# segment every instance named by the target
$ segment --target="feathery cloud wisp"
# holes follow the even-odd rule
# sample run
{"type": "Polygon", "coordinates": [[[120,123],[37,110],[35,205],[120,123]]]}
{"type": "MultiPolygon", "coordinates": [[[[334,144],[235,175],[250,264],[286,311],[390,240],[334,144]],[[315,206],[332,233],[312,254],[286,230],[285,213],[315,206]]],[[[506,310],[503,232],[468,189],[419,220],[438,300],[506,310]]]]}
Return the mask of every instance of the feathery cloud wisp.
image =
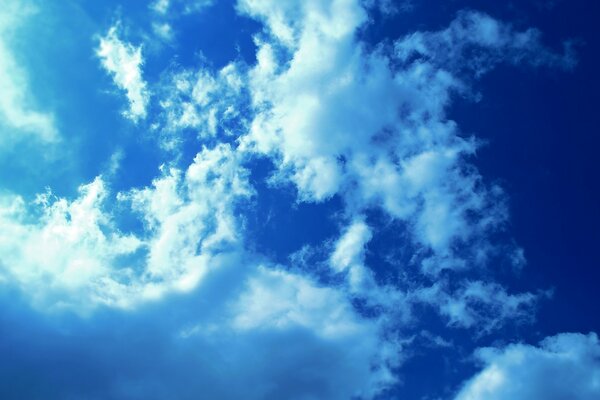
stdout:
{"type": "Polygon", "coordinates": [[[117,26],[111,27],[106,35],[100,38],[100,42],[96,53],[101,60],[102,66],[112,77],[115,85],[120,89],[125,91],[129,104],[129,109],[123,114],[128,118],[135,122],[146,117],[148,102],[149,104],[150,95],[145,81],[142,75],[142,67],[144,62],[141,47],[136,47],[129,43],[123,41],[119,38],[117,26]]]}

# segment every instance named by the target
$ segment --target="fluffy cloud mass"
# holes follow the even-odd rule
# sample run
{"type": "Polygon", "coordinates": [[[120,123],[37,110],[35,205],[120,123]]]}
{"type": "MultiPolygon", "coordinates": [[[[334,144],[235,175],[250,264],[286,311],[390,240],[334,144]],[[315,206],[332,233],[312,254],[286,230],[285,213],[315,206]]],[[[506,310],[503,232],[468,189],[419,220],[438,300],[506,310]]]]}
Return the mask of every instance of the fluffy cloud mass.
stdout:
{"type": "MultiPolygon", "coordinates": [[[[71,201],[46,193],[38,196],[31,205],[19,196],[5,196],[1,201],[0,221],[5,228],[0,236],[1,281],[16,284],[40,310],[72,310],[87,316],[102,307],[132,310],[145,303],[164,301],[175,294],[189,296],[182,309],[195,309],[193,313],[184,312],[172,321],[183,347],[192,346],[192,351],[220,352],[211,362],[221,368],[230,368],[230,363],[237,365],[239,378],[267,382],[242,393],[247,398],[310,396],[345,399],[357,395],[372,396],[396,381],[390,369],[399,363],[399,346],[393,342],[382,345],[380,338],[383,332],[378,320],[365,318],[356,312],[342,290],[322,286],[310,278],[288,272],[275,265],[261,265],[256,256],[244,251],[241,225],[235,216],[238,204],[247,204],[254,192],[248,183],[248,171],[240,167],[235,153],[228,144],[199,152],[185,172],[164,166],[162,174],[151,186],[111,195],[102,177],[79,188],[79,196],[71,201]],[[277,336],[282,345],[273,347],[275,352],[289,340],[298,342],[291,350],[285,344],[287,366],[269,364],[274,355],[269,349],[253,349],[254,344],[277,336]],[[139,217],[143,227],[132,233],[123,233],[116,221],[120,207],[139,217]],[[243,368],[248,357],[263,365],[257,374],[243,368]],[[321,363],[328,364],[328,371],[315,376],[308,371],[321,363]],[[288,370],[301,367],[308,370],[293,379],[285,377],[288,370]],[[301,351],[313,352],[326,348],[325,354],[306,358],[301,351]],[[352,384],[343,383],[350,376],[354,376],[352,384]],[[307,388],[289,391],[304,384],[307,388]],[[215,343],[213,336],[222,338],[215,343]]],[[[169,376],[156,383],[167,387],[152,390],[136,389],[135,377],[128,377],[116,387],[108,387],[107,396],[130,396],[135,393],[146,398],[161,398],[171,383],[169,376]]],[[[220,398],[240,398],[240,389],[214,384],[223,378],[202,367],[203,375],[214,382],[200,390],[220,398]]],[[[172,302],[169,307],[182,307],[180,301],[172,302]]],[[[196,363],[195,356],[185,362],[196,363]]]]}
{"type": "Polygon", "coordinates": [[[538,347],[522,344],[510,345],[502,349],[494,348],[480,349],[477,353],[477,358],[484,363],[484,369],[464,385],[455,400],[476,400],[485,399],[494,400],[517,399],[546,399],[550,400],[567,399],[591,400],[600,397],[600,344],[596,334],[587,335],[571,333],[565,333],[544,339],[538,347]]]}
{"type": "Polygon", "coordinates": [[[1,235],[0,250],[3,278],[15,281],[43,305],[66,307],[84,310],[103,304],[127,308],[140,301],[160,298],[168,290],[188,291],[194,288],[208,270],[218,268],[219,262],[215,255],[224,251],[235,252],[238,240],[237,222],[232,214],[235,201],[252,195],[245,178],[247,172],[239,167],[229,146],[224,145],[200,152],[186,171],[163,167],[164,175],[154,180],[152,186],[111,196],[105,183],[101,177],[79,188],[79,197],[70,201],[47,193],[39,195],[30,206],[19,196],[2,197],[0,219],[4,228],[1,235]],[[110,213],[108,205],[112,208],[118,207],[120,202],[141,218],[144,227],[141,232],[123,234],[117,225],[116,216],[110,213]]]}
{"type": "Polygon", "coordinates": [[[393,46],[381,46],[370,52],[356,38],[357,31],[367,20],[366,11],[355,1],[310,2],[241,1],[239,9],[265,22],[265,34],[257,38],[257,63],[249,73],[250,95],[256,114],[251,123],[249,134],[242,138],[243,148],[272,157],[278,166],[277,179],[294,182],[301,201],[320,202],[339,194],[352,214],[375,206],[385,210],[391,217],[405,222],[411,229],[413,242],[423,249],[422,267],[427,273],[436,274],[442,270],[465,267],[464,258],[456,256],[456,248],[467,243],[478,243],[471,258],[486,262],[486,236],[504,223],[506,216],[500,187],[486,185],[468,160],[478,149],[477,139],[462,136],[455,122],[445,115],[453,97],[467,90],[469,79],[478,76],[501,62],[527,62],[539,65],[569,64],[570,57],[552,53],[541,45],[535,30],[519,32],[484,14],[473,12],[460,13],[447,29],[437,32],[418,32],[397,40],[393,46]]]}

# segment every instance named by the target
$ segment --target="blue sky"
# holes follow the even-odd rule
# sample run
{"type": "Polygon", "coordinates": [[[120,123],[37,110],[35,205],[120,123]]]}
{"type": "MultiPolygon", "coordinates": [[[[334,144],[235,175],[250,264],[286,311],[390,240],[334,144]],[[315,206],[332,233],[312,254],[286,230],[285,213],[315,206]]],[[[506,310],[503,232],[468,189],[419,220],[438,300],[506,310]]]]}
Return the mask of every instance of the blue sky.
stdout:
{"type": "Polygon", "coordinates": [[[597,337],[599,192],[597,188],[598,54],[595,2],[580,0],[502,2],[358,0],[167,0],[122,2],[0,0],[0,365],[0,399],[420,399],[424,400],[591,399],[600,398],[600,344],[597,337]]]}

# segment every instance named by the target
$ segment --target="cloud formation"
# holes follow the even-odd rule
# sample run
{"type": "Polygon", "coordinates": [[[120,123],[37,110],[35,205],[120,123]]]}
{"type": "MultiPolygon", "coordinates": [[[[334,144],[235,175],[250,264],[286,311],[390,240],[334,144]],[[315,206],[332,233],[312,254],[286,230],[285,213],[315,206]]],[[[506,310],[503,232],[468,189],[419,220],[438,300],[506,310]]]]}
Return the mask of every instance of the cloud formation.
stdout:
{"type": "Polygon", "coordinates": [[[0,147],[27,139],[34,138],[44,143],[56,142],[59,138],[59,133],[55,123],[54,115],[45,111],[41,111],[35,99],[34,93],[29,80],[28,72],[18,54],[19,48],[13,43],[23,25],[35,14],[37,10],[33,3],[8,0],[2,3],[3,10],[0,14],[0,127],[2,131],[0,138],[0,147]]]}
{"type": "Polygon", "coordinates": [[[238,222],[233,215],[235,202],[253,194],[246,181],[247,171],[239,167],[229,145],[221,145],[213,149],[205,149],[199,153],[186,171],[164,167],[163,175],[153,181],[152,186],[112,195],[101,177],[79,188],[79,196],[72,200],[57,197],[50,193],[40,194],[34,202],[28,202],[19,196],[6,195],[1,198],[0,219],[4,227],[0,244],[0,275],[5,280],[14,282],[33,297],[34,302],[42,308],[66,307],[85,312],[99,305],[105,305],[128,308],[141,302],[158,299],[171,291],[191,291],[208,271],[219,267],[218,253],[238,251],[238,222]],[[138,214],[143,225],[142,231],[123,233],[118,225],[118,217],[110,210],[118,210],[120,206],[127,212],[138,214]]]}
{"type": "MultiPolygon", "coordinates": [[[[463,280],[462,274],[475,268],[483,269],[500,253],[521,254],[519,249],[492,242],[490,238],[504,227],[508,217],[503,189],[485,182],[471,161],[479,146],[478,139],[464,136],[446,112],[456,97],[469,94],[471,83],[500,63],[523,63],[535,66],[570,67],[573,61],[570,53],[556,53],[541,44],[539,32],[532,29],[520,31],[483,13],[468,11],[459,13],[447,28],[434,32],[417,32],[398,39],[392,46],[380,45],[371,50],[358,40],[360,29],[368,19],[366,11],[357,1],[272,2],[247,0],[239,2],[238,9],[264,23],[264,31],[256,36],[257,62],[248,72],[249,95],[253,113],[248,133],[240,137],[240,151],[267,157],[277,166],[271,182],[282,184],[291,183],[296,187],[299,201],[319,203],[340,197],[349,226],[337,242],[337,247],[346,249],[346,255],[335,249],[330,259],[331,267],[339,272],[347,269],[349,286],[356,296],[361,285],[361,296],[389,310],[400,308],[410,314],[411,304],[422,302],[435,307],[451,326],[476,328],[482,326],[495,327],[512,318],[529,320],[538,296],[531,293],[513,294],[488,278],[463,280]],[[401,222],[413,253],[410,262],[421,270],[396,287],[376,281],[360,250],[368,240],[364,234],[358,234],[361,216],[371,210],[383,210],[391,220],[401,222]],[[352,242],[357,246],[349,250],[345,242],[352,242]],[[414,288],[413,279],[424,283],[414,288]]],[[[509,262],[522,262],[522,257],[509,256],[509,262]]]]}
{"type": "Polygon", "coordinates": [[[484,13],[469,11],[458,12],[456,19],[445,29],[433,32],[415,32],[396,42],[394,46],[396,54],[404,63],[420,59],[429,61],[450,70],[458,72],[463,71],[474,74],[479,77],[488,72],[498,64],[502,63],[517,64],[525,63],[535,67],[544,66],[548,67],[569,69],[575,67],[576,61],[571,42],[565,42],[563,52],[559,53],[550,50],[543,45],[541,39],[542,33],[533,27],[523,31],[516,31],[511,24],[501,22],[484,13]]]}
{"type": "Polygon", "coordinates": [[[563,399],[591,400],[600,397],[600,344],[596,334],[563,333],[555,336],[545,338],[537,347],[524,344],[514,344],[501,348],[484,348],[477,351],[476,356],[484,365],[484,369],[466,383],[454,400],[479,400],[538,399],[556,400],[563,399]]]}
{"type": "Polygon", "coordinates": [[[444,270],[466,268],[465,258],[484,265],[492,248],[486,238],[491,233],[501,228],[507,217],[501,188],[485,183],[470,161],[479,145],[476,139],[463,136],[456,123],[445,114],[453,99],[466,91],[470,81],[501,62],[526,62],[536,65],[554,65],[566,59],[542,46],[535,30],[520,32],[482,13],[464,11],[445,29],[438,32],[418,32],[397,40],[391,49],[383,45],[370,52],[355,36],[367,19],[366,11],[355,1],[268,2],[240,1],[240,10],[264,22],[266,31],[257,37],[257,63],[249,72],[250,95],[255,114],[248,134],[241,138],[243,149],[270,157],[277,165],[276,181],[293,182],[301,201],[319,203],[340,195],[349,213],[358,214],[367,209],[381,208],[392,218],[405,222],[415,245],[422,249],[421,265],[424,272],[435,275],[444,270]],[[457,249],[475,243],[470,257],[459,257],[457,249]]]}
{"type": "Polygon", "coordinates": [[[262,270],[251,283],[246,294],[240,298],[239,305],[257,288],[270,294],[269,306],[292,311],[285,323],[274,327],[261,317],[259,322],[266,322],[265,326],[238,325],[233,317],[239,310],[236,303],[230,310],[226,307],[233,294],[239,293],[240,274],[247,268],[238,268],[243,259],[232,260],[230,264],[209,277],[203,290],[148,307],[137,313],[105,312],[101,318],[71,321],[54,322],[30,311],[13,297],[0,316],[0,345],[4,356],[0,361],[0,371],[13,378],[0,381],[0,396],[7,398],[16,397],[55,399],[83,398],[160,400],[166,398],[193,400],[200,396],[229,400],[244,398],[254,400],[269,398],[301,399],[312,398],[342,400],[356,396],[369,398],[396,379],[383,360],[396,356],[399,348],[381,347],[374,324],[362,319],[343,298],[332,290],[318,287],[301,277],[282,271],[262,270]],[[300,304],[292,301],[296,295],[301,297],[300,304]],[[335,317],[330,323],[319,317],[335,317]],[[25,380],[19,371],[29,371],[25,380]],[[319,308],[318,316],[310,312],[319,308]]]}
{"type": "Polygon", "coordinates": [[[135,122],[146,117],[147,109],[150,97],[147,85],[142,75],[142,68],[144,61],[142,54],[142,48],[123,41],[118,37],[118,26],[114,26],[109,29],[106,35],[100,38],[99,48],[95,51],[101,62],[102,66],[112,77],[115,85],[120,89],[125,91],[129,104],[129,109],[123,114],[128,118],[135,122]]]}
{"type": "Polygon", "coordinates": [[[154,20],[152,24],[152,30],[157,37],[162,41],[166,43],[173,43],[176,35],[177,27],[174,23],[179,17],[188,16],[202,12],[209,8],[214,4],[214,0],[154,0],[149,6],[154,15],[152,16],[154,20]]]}
{"type": "Polygon", "coordinates": [[[364,221],[357,219],[349,226],[336,243],[330,258],[330,265],[334,272],[348,274],[348,280],[351,290],[358,292],[373,284],[370,272],[364,265],[365,259],[365,246],[372,238],[372,233],[370,228],[364,221]]]}
{"type": "Polygon", "coordinates": [[[231,62],[215,73],[208,68],[186,69],[171,74],[168,80],[161,88],[162,97],[160,102],[161,114],[158,122],[161,129],[160,140],[163,147],[170,149],[176,148],[181,138],[182,131],[186,132],[193,131],[198,138],[202,140],[211,139],[220,136],[219,140],[225,140],[236,137],[245,126],[249,110],[245,80],[246,67],[241,63],[231,62]]]}

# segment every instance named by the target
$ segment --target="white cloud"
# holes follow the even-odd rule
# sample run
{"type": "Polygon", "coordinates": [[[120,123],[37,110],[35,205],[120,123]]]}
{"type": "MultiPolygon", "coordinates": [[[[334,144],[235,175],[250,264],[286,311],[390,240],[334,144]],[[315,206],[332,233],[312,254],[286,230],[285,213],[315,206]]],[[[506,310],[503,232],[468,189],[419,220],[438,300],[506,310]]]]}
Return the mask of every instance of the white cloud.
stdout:
{"type": "MultiPolygon", "coordinates": [[[[371,207],[380,207],[392,217],[407,223],[414,243],[423,248],[423,270],[434,276],[444,269],[464,268],[469,265],[456,252],[457,246],[478,242],[469,258],[480,264],[486,263],[487,234],[500,227],[506,219],[501,188],[484,185],[478,172],[468,161],[477,150],[478,141],[460,136],[456,124],[445,115],[452,96],[463,91],[466,86],[464,74],[453,68],[469,61],[465,47],[476,45],[501,53],[519,42],[520,60],[538,54],[543,48],[534,34],[516,32],[499,22],[479,13],[461,13],[447,30],[429,34],[415,34],[398,41],[395,52],[383,47],[369,53],[355,38],[356,31],[366,20],[366,14],[358,2],[347,0],[340,1],[276,2],[246,0],[239,3],[240,10],[264,22],[266,32],[257,38],[257,63],[249,72],[249,84],[255,115],[248,134],[241,139],[243,149],[269,156],[278,165],[278,175],[274,181],[291,181],[297,186],[300,200],[317,202],[326,200],[337,194],[342,196],[350,212],[358,214],[371,207]],[[438,58],[436,48],[444,50],[447,36],[455,39],[448,47],[460,49],[450,63],[438,58]],[[412,58],[406,54],[418,50],[430,57],[412,58]],[[467,31],[463,36],[450,34],[459,28],[467,31]]],[[[476,61],[479,67],[491,67],[497,59],[493,56],[476,61]]],[[[545,50],[544,60],[551,64],[551,52],[545,50]]]]}
{"type": "Polygon", "coordinates": [[[335,249],[331,257],[331,264],[335,271],[340,272],[347,270],[353,265],[364,263],[364,247],[372,239],[372,234],[370,228],[361,220],[356,220],[350,225],[335,245],[335,249]]]}
{"type": "Polygon", "coordinates": [[[41,111],[35,100],[35,88],[32,89],[27,70],[18,56],[18,48],[13,44],[14,40],[19,34],[19,29],[36,11],[32,4],[15,1],[4,1],[0,13],[0,127],[2,131],[0,138],[0,147],[23,139],[33,137],[44,143],[55,142],[60,138],[55,122],[54,116],[48,112],[41,111]]]}
{"type": "Polygon", "coordinates": [[[151,9],[160,14],[164,14],[167,13],[170,5],[170,0],[157,0],[150,4],[151,9]]]}
{"type": "Polygon", "coordinates": [[[155,0],[150,6],[151,9],[158,14],[165,16],[169,16],[174,12],[173,8],[180,5],[181,9],[178,8],[177,12],[182,12],[185,14],[189,14],[199,12],[209,7],[214,4],[214,0],[155,0]]]}
{"type": "Polygon", "coordinates": [[[118,36],[118,27],[114,26],[109,29],[106,35],[100,38],[100,43],[96,53],[101,60],[103,68],[111,75],[116,86],[120,89],[125,91],[129,104],[129,110],[124,113],[125,116],[135,122],[146,117],[148,102],[149,104],[150,95],[142,75],[142,67],[144,62],[141,47],[136,47],[129,43],[122,41],[118,36]]]}
{"type": "MultiPolygon", "coordinates": [[[[180,360],[196,364],[198,355],[212,354],[210,363],[199,363],[198,377],[204,382],[194,390],[211,398],[314,398],[345,399],[357,396],[372,398],[397,381],[393,371],[401,361],[402,345],[384,337],[379,319],[360,316],[342,289],[320,285],[306,275],[285,271],[282,267],[256,263],[256,255],[246,252],[237,207],[253,195],[241,157],[230,145],[222,144],[200,151],[186,170],[165,166],[151,186],[117,194],[116,202],[101,177],[81,187],[77,198],[69,200],[45,192],[30,204],[20,197],[0,196],[0,284],[18,286],[41,310],[67,308],[86,314],[101,305],[131,310],[153,301],[162,300],[160,307],[145,307],[144,312],[168,324],[169,343],[188,350],[180,360]],[[123,233],[117,223],[117,214],[132,211],[141,217],[144,226],[132,233],[123,233]],[[222,371],[235,374],[238,385],[232,385],[222,371]],[[172,319],[161,312],[172,312],[172,319]],[[186,296],[167,296],[184,292],[186,296]]],[[[111,382],[110,393],[126,398],[134,390],[145,392],[147,385],[138,386],[146,371],[143,366],[135,376],[125,376],[111,382]]],[[[168,390],[162,386],[170,378],[160,378],[153,390],[168,390]]],[[[144,348],[145,353],[154,353],[154,348],[144,348]]]]}
{"type": "Polygon", "coordinates": [[[248,280],[247,287],[233,307],[234,313],[233,326],[240,332],[255,331],[264,333],[273,332],[288,332],[300,329],[307,330],[335,345],[343,344],[347,364],[354,366],[343,379],[345,383],[337,388],[329,397],[342,399],[357,396],[372,397],[396,381],[391,369],[400,362],[401,348],[396,342],[383,340],[380,336],[380,328],[376,319],[369,320],[359,316],[347,299],[344,292],[333,288],[317,286],[307,278],[277,269],[259,268],[257,273],[248,280]]]}
{"type": "Polygon", "coordinates": [[[250,197],[253,192],[247,181],[247,171],[241,168],[234,152],[229,145],[220,145],[211,150],[205,149],[198,154],[183,176],[179,170],[173,169],[166,171],[164,176],[154,181],[152,187],[133,191],[120,198],[130,200],[134,210],[141,214],[148,230],[147,241],[149,248],[146,267],[148,276],[153,278],[171,280],[182,289],[195,287],[198,281],[210,268],[211,255],[224,251],[236,250],[242,240],[238,233],[238,222],[233,211],[236,201],[250,197]]]}
{"type": "Polygon", "coordinates": [[[509,24],[501,22],[484,13],[469,11],[464,11],[459,13],[456,19],[444,30],[433,32],[416,32],[395,43],[395,50],[398,57],[405,62],[411,59],[421,59],[430,61],[447,69],[456,71],[467,70],[479,77],[499,63],[527,63],[537,66],[545,65],[554,67],[571,68],[575,65],[575,59],[569,43],[565,43],[564,53],[560,54],[550,51],[541,44],[541,34],[537,29],[531,28],[524,31],[517,31],[509,24]]]}
{"type": "Polygon", "coordinates": [[[240,132],[233,132],[244,125],[248,108],[244,85],[244,66],[238,63],[230,63],[215,73],[206,68],[200,68],[196,71],[186,70],[180,71],[170,75],[168,81],[161,89],[165,95],[160,102],[162,112],[159,118],[159,125],[161,129],[161,140],[164,147],[169,148],[175,147],[180,137],[182,130],[194,130],[200,138],[214,137],[219,134],[227,136],[232,136],[240,132]]]}
{"type": "Polygon", "coordinates": [[[331,288],[314,286],[308,279],[279,270],[273,270],[262,268],[257,275],[249,280],[247,292],[243,293],[235,307],[237,311],[234,321],[234,326],[238,329],[244,330],[253,329],[289,329],[296,326],[307,328],[326,338],[342,337],[354,334],[363,327],[355,320],[354,311],[341,292],[331,288]]]}
{"type": "Polygon", "coordinates": [[[15,283],[33,298],[33,302],[40,308],[68,307],[85,312],[101,304],[129,308],[141,302],[160,298],[172,291],[185,292],[194,289],[209,270],[219,268],[219,253],[234,253],[240,250],[241,239],[238,233],[238,222],[234,215],[234,207],[237,201],[250,196],[252,192],[246,181],[246,171],[240,167],[233,151],[228,145],[220,145],[212,149],[203,149],[185,172],[172,168],[164,168],[164,174],[149,187],[118,194],[121,207],[131,203],[133,211],[139,214],[145,223],[144,231],[135,233],[122,233],[111,210],[118,205],[108,191],[102,178],[97,178],[91,183],[80,187],[78,197],[72,200],[56,197],[49,193],[39,195],[35,202],[28,204],[19,196],[2,196],[0,218],[3,228],[0,234],[0,273],[4,279],[15,283]]]}
{"type": "Polygon", "coordinates": [[[127,280],[128,270],[116,268],[121,258],[133,253],[141,246],[141,242],[133,236],[123,234],[114,227],[113,221],[100,209],[108,194],[102,179],[98,178],[92,182],[79,188],[79,196],[71,201],[54,197],[50,192],[40,195],[30,207],[21,197],[4,196],[1,201],[0,220],[3,227],[0,242],[0,272],[7,280],[15,283],[31,296],[37,305],[60,307],[72,301],[79,302],[83,309],[98,301],[111,301],[113,287],[116,281],[127,280]]]}
{"type": "Polygon", "coordinates": [[[364,265],[365,261],[365,250],[366,244],[372,239],[372,232],[368,225],[361,219],[355,219],[338,240],[335,244],[334,250],[330,258],[330,264],[333,270],[338,273],[347,273],[349,283],[350,287],[353,292],[361,292],[374,284],[370,270],[364,265]]]}
{"type": "Polygon", "coordinates": [[[161,23],[156,22],[152,23],[152,29],[157,36],[161,39],[166,42],[171,42],[174,38],[174,34],[172,26],[168,23],[161,23]]]}
{"type": "Polygon", "coordinates": [[[213,5],[215,0],[191,0],[193,1],[186,0],[185,2],[184,13],[189,14],[199,12],[213,5]]]}
{"type": "MultiPolygon", "coordinates": [[[[368,18],[360,2],[350,0],[291,2],[240,0],[237,9],[264,23],[264,31],[256,36],[257,62],[248,72],[248,85],[254,114],[247,134],[240,138],[241,151],[267,156],[275,163],[277,170],[271,183],[290,182],[297,187],[299,201],[322,202],[338,195],[342,198],[350,225],[368,210],[379,208],[406,229],[407,246],[414,249],[410,262],[419,265],[422,276],[414,277],[418,282],[431,282],[415,288],[407,277],[407,288],[394,287],[377,282],[360,249],[335,250],[329,261],[333,269],[353,271],[346,277],[355,296],[362,281],[361,296],[388,310],[409,308],[416,303],[431,304],[446,318],[450,326],[488,331],[512,319],[529,321],[538,296],[531,293],[512,294],[493,281],[473,280],[462,282],[460,273],[477,266],[476,275],[486,269],[491,258],[507,251],[505,246],[492,243],[490,237],[505,224],[508,215],[501,187],[485,183],[471,160],[480,145],[476,139],[464,137],[446,112],[454,97],[468,92],[475,79],[502,62],[569,67],[573,61],[570,53],[558,54],[544,47],[536,30],[517,31],[512,26],[477,12],[460,12],[447,28],[434,32],[417,32],[400,39],[392,46],[380,45],[371,50],[357,40],[357,33],[368,18]],[[448,269],[455,273],[449,281],[437,279],[448,269]]],[[[341,246],[355,235],[343,236],[336,243],[341,246]]],[[[523,260],[512,257],[514,261],[522,265],[523,260]]]]}
{"type": "Polygon", "coordinates": [[[528,292],[516,294],[510,294],[500,284],[487,282],[466,280],[460,283],[454,290],[447,282],[439,281],[430,287],[419,288],[410,293],[411,301],[420,302],[434,306],[447,320],[450,327],[473,328],[482,333],[490,333],[499,328],[508,321],[518,321],[525,322],[533,320],[534,308],[540,296],[528,292]]]}
{"type": "Polygon", "coordinates": [[[152,12],[152,20],[151,25],[154,38],[148,36],[146,40],[151,52],[158,49],[164,44],[173,44],[177,35],[178,19],[183,16],[187,16],[200,13],[212,6],[215,0],[156,0],[150,3],[149,7],[152,12]]]}
{"type": "Polygon", "coordinates": [[[590,400],[600,398],[600,346],[597,335],[592,333],[588,335],[573,333],[563,333],[543,340],[538,347],[524,344],[514,344],[501,348],[486,348],[478,350],[477,357],[484,365],[484,369],[467,382],[455,398],[457,400],[517,400],[534,399],[557,400],[567,399],[590,400]]]}

